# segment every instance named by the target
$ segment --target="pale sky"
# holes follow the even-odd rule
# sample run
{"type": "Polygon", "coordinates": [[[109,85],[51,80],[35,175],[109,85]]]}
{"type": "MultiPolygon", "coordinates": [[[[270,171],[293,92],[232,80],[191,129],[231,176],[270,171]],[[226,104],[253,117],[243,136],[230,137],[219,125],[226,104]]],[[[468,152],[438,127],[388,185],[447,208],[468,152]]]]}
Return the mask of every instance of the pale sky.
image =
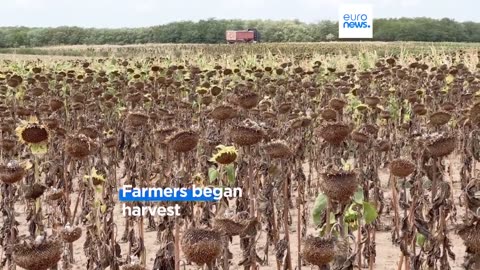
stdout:
{"type": "Polygon", "coordinates": [[[342,3],[368,3],[373,5],[374,18],[419,17],[441,18],[446,17],[461,21],[473,21],[480,22],[480,0],[335,0],[0,0],[0,26],[15,26],[44,27],[73,26],[103,28],[141,27],[163,24],[176,21],[189,20],[197,21],[203,19],[213,18],[222,19],[297,19],[304,22],[316,22],[322,20],[338,20],[338,6],[342,3]]]}

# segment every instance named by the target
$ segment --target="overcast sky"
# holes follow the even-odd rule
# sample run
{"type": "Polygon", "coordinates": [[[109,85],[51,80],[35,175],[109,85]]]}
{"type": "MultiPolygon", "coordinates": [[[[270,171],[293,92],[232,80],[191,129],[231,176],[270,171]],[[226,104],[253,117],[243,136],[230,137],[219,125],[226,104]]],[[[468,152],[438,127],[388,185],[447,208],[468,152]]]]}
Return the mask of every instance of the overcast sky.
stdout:
{"type": "Polygon", "coordinates": [[[374,18],[416,17],[451,18],[460,21],[473,21],[480,22],[480,0],[355,0],[344,1],[340,0],[0,0],[0,26],[35,26],[42,27],[73,26],[105,28],[139,27],[157,25],[175,21],[188,20],[194,21],[211,18],[226,19],[296,19],[306,22],[314,22],[327,19],[332,20],[337,20],[338,14],[338,7],[340,3],[369,3],[373,5],[374,18]]]}

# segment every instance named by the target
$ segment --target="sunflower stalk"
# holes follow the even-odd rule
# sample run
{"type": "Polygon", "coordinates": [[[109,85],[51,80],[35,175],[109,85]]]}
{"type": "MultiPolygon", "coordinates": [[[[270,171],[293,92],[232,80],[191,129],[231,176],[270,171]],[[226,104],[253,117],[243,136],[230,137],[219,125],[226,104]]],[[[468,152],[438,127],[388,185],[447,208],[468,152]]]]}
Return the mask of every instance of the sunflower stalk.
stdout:
{"type": "MultiPolygon", "coordinates": [[[[248,155],[248,187],[249,205],[249,209],[250,217],[253,218],[255,217],[255,197],[254,184],[256,184],[254,181],[254,160],[251,154],[252,148],[248,146],[246,152],[248,155]]],[[[254,243],[255,240],[252,236],[249,243],[250,250],[249,254],[250,264],[250,269],[255,270],[257,266],[257,255],[255,245],[256,247],[256,243],[254,243]]]]}
{"type": "MultiPolygon", "coordinates": [[[[35,206],[34,215],[36,218],[37,225],[36,227],[37,229],[35,235],[39,235],[44,232],[43,231],[43,227],[42,222],[43,218],[42,211],[42,206],[41,195],[40,197],[35,199],[35,206]]],[[[34,184],[40,182],[40,175],[39,160],[38,155],[34,155],[34,184]]]]}
{"type": "Polygon", "coordinates": [[[398,198],[398,194],[396,177],[392,174],[390,177],[391,188],[392,194],[392,202],[394,210],[394,229],[395,237],[398,238],[400,234],[399,232],[400,230],[400,220],[398,204],[399,204],[398,198]]]}
{"type": "MultiPolygon", "coordinates": [[[[289,198],[289,176],[284,173],[283,174],[283,200],[284,198],[283,207],[283,225],[284,229],[285,239],[287,243],[286,256],[286,269],[291,270],[293,270],[292,265],[290,245],[289,219],[289,207],[290,203],[289,198]]],[[[280,171],[285,172],[286,170],[288,173],[288,168],[284,168],[286,167],[283,160],[280,163],[280,171]]]]}
{"type": "Polygon", "coordinates": [[[302,223],[303,215],[302,211],[303,203],[304,197],[303,199],[304,189],[304,181],[300,179],[297,194],[297,247],[297,266],[298,270],[301,270],[302,263],[301,254],[301,247],[302,227],[302,223]]]}

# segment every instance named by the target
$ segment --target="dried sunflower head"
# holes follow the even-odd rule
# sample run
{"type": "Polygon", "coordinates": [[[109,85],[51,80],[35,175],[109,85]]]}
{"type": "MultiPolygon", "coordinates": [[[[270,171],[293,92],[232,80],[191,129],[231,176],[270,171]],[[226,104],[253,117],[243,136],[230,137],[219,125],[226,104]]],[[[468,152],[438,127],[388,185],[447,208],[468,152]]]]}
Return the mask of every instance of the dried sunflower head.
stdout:
{"type": "Polygon", "coordinates": [[[274,159],[281,158],[287,158],[292,155],[292,151],[289,146],[288,143],[282,140],[276,140],[265,145],[263,148],[266,153],[269,157],[274,159]]]}
{"type": "Polygon", "coordinates": [[[36,117],[32,117],[27,121],[22,120],[21,125],[17,127],[16,132],[19,138],[20,142],[27,144],[40,144],[48,142],[49,134],[47,128],[39,123],[36,117]]]}
{"type": "Polygon", "coordinates": [[[21,180],[25,175],[27,170],[31,168],[32,165],[28,160],[20,162],[13,160],[11,161],[10,161],[6,164],[0,164],[0,181],[1,181],[8,184],[12,184],[17,182],[21,180]]]}
{"type": "Polygon", "coordinates": [[[364,104],[360,104],[356,106],[356,110],[360,111],[361,112],[362,112],[368,109],[368,105],[364,104]]]}
{"type": "Polygon", "coordinates": [[[98,171],[94,166],[91,170],[91,171],[90,175],[86,175],[85,174],[84,179],[88,181],[91,177],[93,185],[97,186],[105,182],[105,177],[102,171],[98,171]]]}
{"type": "Polygon", "coordinates": [[[235,147],[233,146],[229,146],[219,145],[215,148],[217,149],[217,153],[210,159],[210,162],[213,162],[225,165],[227,165],[235,161],[238,155],[238,153],[235,147]]]}
{"type": "Polygon", "coordinates": [[[177,153],[188,152],[192,150],[197,146],[199,138],[199,136],[197,132],[193,130],[182,130],[168,137],[166,141],[169,146],[177,153]]]}
{"type": "Polygon", "coordinates": [[[115,135],[114,131],[110,129],[111,130],[105,131],[103,133],[105,138],[103,139],[103,143],[107,148],[111,148],[116,146],[117,142],[117,138],[115,135]]]}
{"type": "Polygon", "coordinates": [[[82,159],[88,156],[96,150],[98,146],[95,141],[83,134],[76,134],[78,135],[68,136],[64,144],[64,149],[67,155],[75,159],[82,159]]]}
{"type": "Polygon", "coordinates": [[[193,182],[195,185],[195,186],[199,187],[203,187],[205,184],[205,180],[202,174],[200,173],[198,173],[193,176],[193,182]]]}
{"type": "Polygon", "coordinates": [[[103,134],[105,137],[109,137],[114,135],[114,131],[111,129],[108,130],[103,132],[103,134]]]}
{"type": "Polygon", "coordinates": [[[207,93],[208,93],[208,89],[202,87],[202,88],[197,89],[197,93],[201,95],[203,95],[207,93]]]}

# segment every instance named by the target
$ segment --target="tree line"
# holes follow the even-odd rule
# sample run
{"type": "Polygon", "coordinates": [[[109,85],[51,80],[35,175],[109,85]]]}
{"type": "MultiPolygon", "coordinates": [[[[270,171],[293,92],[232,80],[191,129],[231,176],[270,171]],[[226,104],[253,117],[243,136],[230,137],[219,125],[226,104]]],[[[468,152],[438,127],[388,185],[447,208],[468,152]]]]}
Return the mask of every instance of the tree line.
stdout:
{"type": "MultiPolygon", "coordinates": [[[[225,43],[225,30],[241,30],[255,27],[261,34],[262,42],[312,42],[338,40],[338,22],[330,21],[321,21],[317,23],[304,23],[297,20],[283,20],[279,21],[267,20],[229,20],[209,19],[196,22],[188,21],[175,22],[156,26],[139,28],[106,29],[71,27],[43,28],[15,27],[0,27],[0,48],[49,46],[58,45],[77,45],[84,44],[88,45],[115,44],[119,45],[132,44],[161,43],[199,43],[212,44],[225,43]]],[[[438,42],[480,42],[480,23],[474,22],[457,22],[451,19],[411,18],[401,18],[397,19],[375,19],[373,29],[374,41],[415,41],[438,42]]]]}

